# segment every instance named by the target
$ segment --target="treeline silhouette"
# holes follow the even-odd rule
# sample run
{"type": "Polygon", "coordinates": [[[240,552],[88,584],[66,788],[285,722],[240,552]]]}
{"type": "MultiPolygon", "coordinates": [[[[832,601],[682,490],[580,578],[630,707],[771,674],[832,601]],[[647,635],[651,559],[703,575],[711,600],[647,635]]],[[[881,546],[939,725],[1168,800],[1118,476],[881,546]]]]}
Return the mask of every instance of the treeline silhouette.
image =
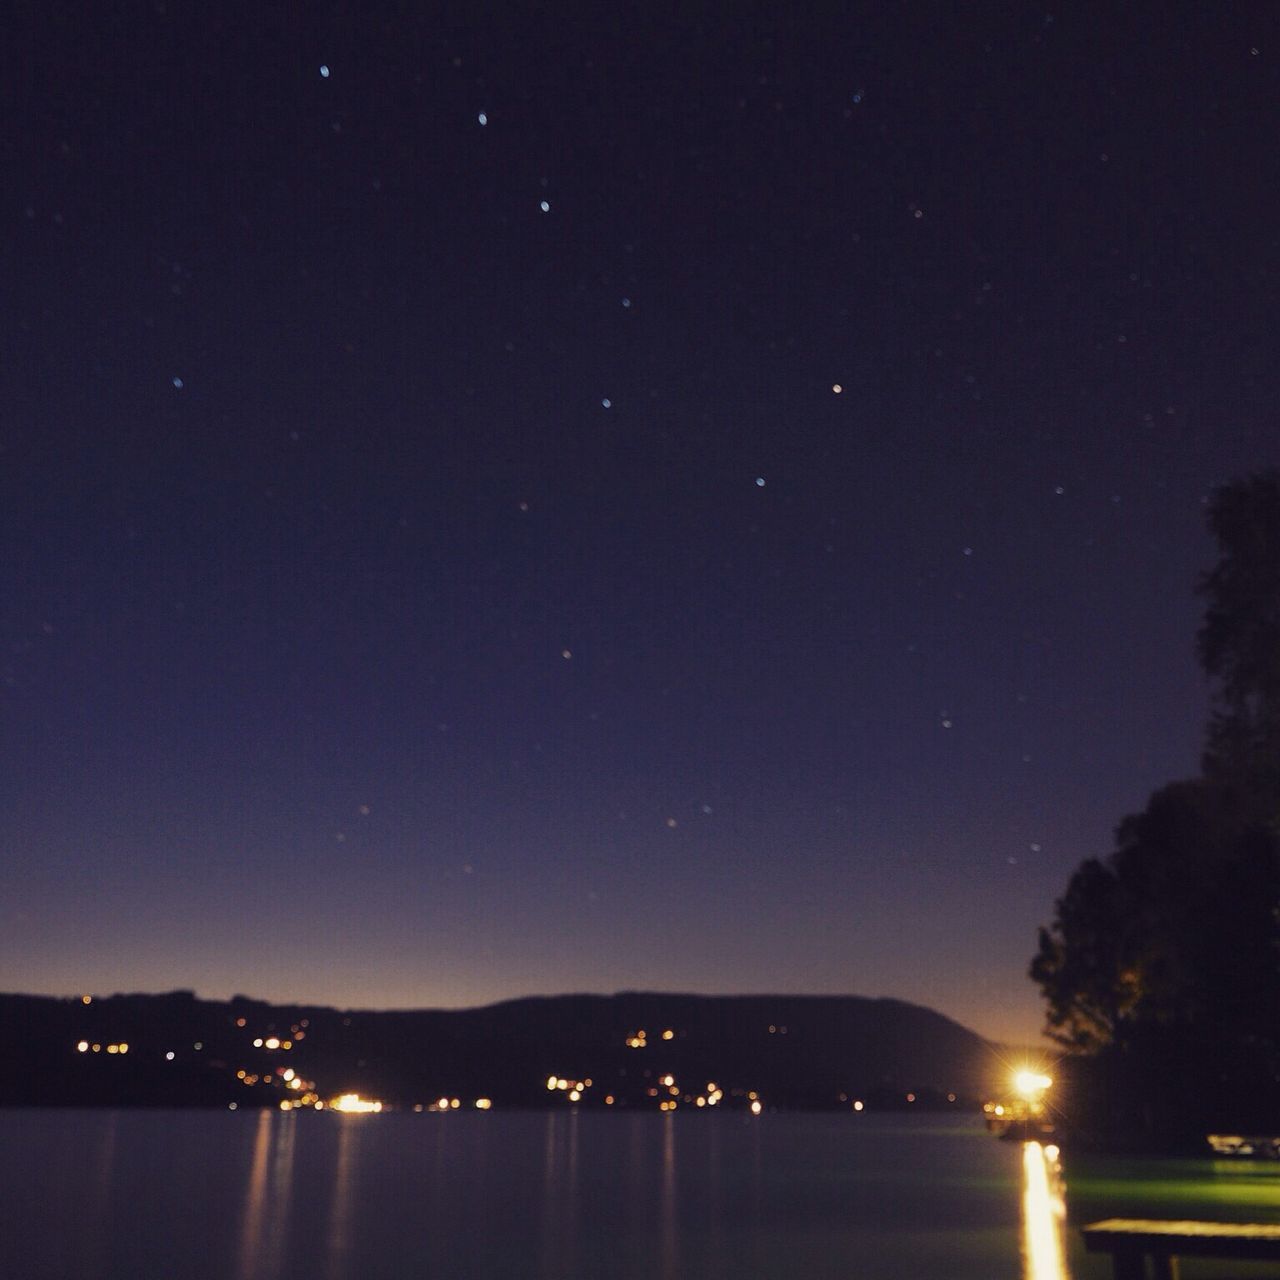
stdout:
{"type": "Polygon", "coordinates": [[[1213,697],[1200,776],[1159,788],[1142,811],[1121,820],[1111,854],[1087,860],[1074,872],[1047,928],[1042,928],[1030,972],[1047,1001],[1046,1032],[1073,1056],[1071,1127],[1086,1142],[1114,1148],[1203,1151],[1207,1131],[1280,1134],[1280,473],[1271,469],[1217,489],[1208,507],[1208,525],[1219,546],[1219,560],[1197,586],[1206,605],[1197,648],[1213,697]]]}

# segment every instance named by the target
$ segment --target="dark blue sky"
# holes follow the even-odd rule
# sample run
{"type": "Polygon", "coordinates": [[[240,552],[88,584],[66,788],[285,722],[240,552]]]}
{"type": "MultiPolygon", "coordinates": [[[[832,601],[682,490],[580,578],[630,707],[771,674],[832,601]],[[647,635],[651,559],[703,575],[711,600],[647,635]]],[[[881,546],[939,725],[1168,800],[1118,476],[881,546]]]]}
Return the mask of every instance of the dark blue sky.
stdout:
{"type": "Polygon", "coordinates": [[[0,716],[7,798],[0,810],[0,987],[53,993],[170,988],[360,1005],[459,1005],[536,991],[637,989],[883,993],[930,1004],[992,1036],[1032,1036],[1040,1013],[1025,967],[1067,876],[1156,785],[1195,771],[1206,701],[1194,654],[1196,576],[1213,561],[1202,504],[1213,485],[1280,459],[1275,434],[1279,32],[1267,5],[1012,5],[687,6],[660,16],[649,7],[367,4],[263,14],[261,5],[47,5],[7,20],[0,313],[0,716]]]}

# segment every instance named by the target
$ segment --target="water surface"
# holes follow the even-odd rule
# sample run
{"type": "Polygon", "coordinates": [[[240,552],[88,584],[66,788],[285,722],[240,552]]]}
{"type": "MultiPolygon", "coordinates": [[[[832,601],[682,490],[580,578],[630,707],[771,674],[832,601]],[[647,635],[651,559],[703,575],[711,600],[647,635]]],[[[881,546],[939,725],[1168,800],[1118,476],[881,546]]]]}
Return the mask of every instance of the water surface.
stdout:
{"type": "MultiPolygon", "coordinates": [[[[839,1115],[516,1113],[338,1115],[323,1112],[0,1111],[0,1271],[30,1280],[149,1280],[384,1280],[424,1277],[473,1280],[1018,1280],[1094,1280],[1110,1274],[1106,1260],[1084,1256],[1074,1227],[1065,1228],[1056,1164],[1040,1148],[995,1141],[975,1121],[839,1115]]],[[[1229,1196],[1207,1160],[1194,1166],[1205,1185],[1177,1196],[1174,1216],[1207,1215],[1203,1195],[1229,1196]]],[[[1244,1217],[1277,1210],[1274,1178],[1253,1178],[1244,1217]]],[[[1119,1212],[1116,1188],[1094,1186],[1090,1216],[1119,1212]]],[[[1118,1182],[1141,1182],[1141,1169],[1116,1167],[1118,1182]]]]}

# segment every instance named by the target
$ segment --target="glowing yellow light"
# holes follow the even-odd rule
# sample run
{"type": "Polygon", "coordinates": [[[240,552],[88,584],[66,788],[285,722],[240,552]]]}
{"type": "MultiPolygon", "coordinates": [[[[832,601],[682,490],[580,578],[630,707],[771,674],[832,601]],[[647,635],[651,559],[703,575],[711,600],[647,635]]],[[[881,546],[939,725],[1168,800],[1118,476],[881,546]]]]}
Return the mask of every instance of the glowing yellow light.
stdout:
{"type": "Polygon", "coordinates": [[[666,1086],[670,1086],[674,1084],[674,1077],[669,1074],[663,1076],[661,1079],[661,1083],[666,1086]]]}
{"type": "Polygon", "coordinates": [[[110,1054],[116,1054],[119,1050],[119,1045],[112,1043],[107,1045],[107,1052],[110,1054]]]}
{"type": "Polygon", "coordinates": [[[247,1074],[243,1069],[239,1069],[236,1074],[237,1074],[237,1078],[243,1080],[247,1074]]]}
{"type": "Polygon", "coordinates": [[[696,1100],[696,1105],[701,1108],[706,1106],[706,1099],[702,1096],[698,1096],[696,1100]]]}
{"type": "Polygon", "coordinates": [[[289,1111],[292,1109],[293,1105],[292,1101],[288,1100],[282,1100],[279,1105],[280,1109],[283,1111],[289,1111]]]}
{"type": "Polygon", "coordinates": [[[77,1051],[81,1053],[87,1052],[89,1048],[89,1042],[82,1040],[77,1043],[77,1051]]]}
{"type": "Polygon", "coordinates": [[[295,1077],[296,1074],[293,1068],[288,1068],[283,1073],[283,1078],[287,1081],[292,1081],[295,1077]]]}
{"type": "Polygon", "coordinates": [[[1015,1075],[1014,1084],[1016,1091],[1022,1096],[1029,1099],[1046,1090],[1053,1084],[1052,1080],[1049,1076],[1028,1070],[1021,1070],[1015,1075]]]}
{"type": "Polygon", "coordinates": [[[294,1078],[288,1082],[291,1089],[298,1090],[302,1088],[303,1084],[302,1080],[298,1078],[294,1078]]]}
{"type": "Polygon", "coordinates": [[[674,1030],[667,1028],[662,1033],[662,1039],[668,1041],[674,1039],[675,1034],[674,1030]]]}
{"type": "Polygon", "coordinates": [[[291,1050],[292,1046],[292,1042],[290,1040],[286,1040],[281,1043],[280,1047],[284,1050],[291,1050]]]}
{"type": "Polygon", "coordinates": [[[547,1078],[546,1087],[548,1091],[553,1091],[557,1088],[558,1082],[558,1078],[553,1075],[547,1078]]]}
{"type": "Polygon", "coordinates": [[[586,1080],[579,1085],[579,1088],[588,1088],[592,1087],[593,1083],[592,1079],[588,1077],[586,1080]]]}
{"type": "Polygon", "coordinates": [[[449,1099],[446,1097],[442,1097],[437,1100],[435,1105],[438,1111],[447,1111],[449,1108],[449,1099]]]}
{"type": "Polygon", "coordinates": [[[556,1083],[556,1088],[562,1091],[568,1089],[569,1083],[567,1079],[563,1078],[557,1078],[556,1083]]]}
{"type": "Polygon", "coordinates": [[[475,1099],[475,1108],[481,1110],[488,1110],[492,1108],[492,1103],[490,1099],[485,1097],[475,1099]]]}
{"type": "Polygon", "coordinates": [[[860,1100],[855,1100],[852,1105],[855,1112],[860,1112],[864,1110],[864,1103],[860,1100]]]}
{"type": "Polygon", "coordinates": [[[263,1047],[263,1040],[260,1038],[255,1038],[253,1041],[253,1047],[259,1048],[263,1047]]]}
{"type": "Polygon", "coordinates": [[[570,1101],[575,1102],[579,1101],[582,1097],[580,1090],[574,1089],[567,1094],[570,1101]]]}
{"type": "Polygon", "coordinates": [[[451,1109],[457,1109],[461,1106],[459,1098],[454,1098],[450,1100],[450,1105],[451,1109]]]}
{"type": "Polygon", "coordinates": [[[613,1095],[610,1094],[605,1096],[605,1105],[609,1106],[613,1105],[615,1100],[613,1095]]]}
{"type": "Polygon", "coordinates": [[[101,1051],[101,1045],[98,1043],[94,1043],[92,1046],[92,1052],[97,1053],[101,1051]]]}
{"type": "Polygon", "coordinates": [[[314,1104],[314,1108],[317,1110],[321,1110],[324,1109],[324,1102],[318,1099],[314,1104]]]}
{"type": "Polygon", "coordinates": [[[88,1005],[92,1003],[92,996],[87,994],[81,996],[81,1000],[83,1005],[88,1005]]]}
{"type": "Polygon", "coordinates": [[[762,1110],[762,1103],[758,1100],[751,1101],[751,1111],[753,1115],[760,1115],[762,1110]]]}
{"type": "Polygon", "coordinates": [[[278,1038],[274,1037],[269,1037],[264,1042],[264,1047],[269,1050],[277,1050],[280,1046],[280,1042],[278,1038]]]}
{"type": "Polygon", "coordinates": [[[1004,1115],[1005,1109],[1003,1105],[997,1104],[994,1108],[994,1114],[999,1117],[1004,1115]]]}

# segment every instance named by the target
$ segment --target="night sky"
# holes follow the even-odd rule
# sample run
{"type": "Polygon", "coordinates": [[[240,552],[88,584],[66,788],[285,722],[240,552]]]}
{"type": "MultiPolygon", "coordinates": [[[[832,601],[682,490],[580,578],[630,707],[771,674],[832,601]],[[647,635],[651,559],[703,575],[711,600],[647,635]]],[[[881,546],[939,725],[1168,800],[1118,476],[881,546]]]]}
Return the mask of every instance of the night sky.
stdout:
{"type": "Polygon", "coordinates": [[[1197,575],[1214,561],[1203,502],[1214,485],[1276,461],[1280,22],[1271,4],[938,4],[761,5],[73,4],[50,0],[7,15],[0,146],[0,989],[58,993],[172,989],[362,1006],[453,1006],[558,991],[845,992],[925,1002],[991,1036],[1034,1037],[1041,1012],[1025,967],[1068,876],[1157,785],[1196,771],[1208,695],[1194,656],[1197,575]]]}

